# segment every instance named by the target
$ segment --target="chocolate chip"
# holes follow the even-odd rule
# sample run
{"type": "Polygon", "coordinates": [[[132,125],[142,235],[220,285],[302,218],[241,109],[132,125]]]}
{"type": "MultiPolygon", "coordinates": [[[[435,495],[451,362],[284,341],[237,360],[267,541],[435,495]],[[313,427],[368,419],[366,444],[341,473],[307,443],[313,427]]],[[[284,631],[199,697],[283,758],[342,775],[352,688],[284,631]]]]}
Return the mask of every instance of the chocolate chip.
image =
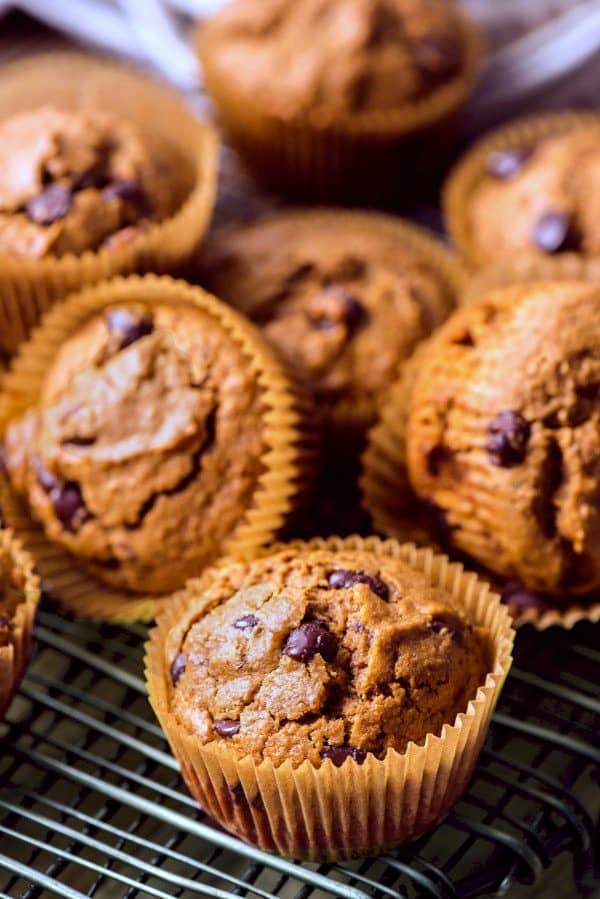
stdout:
{"type": "Polygon", "coordinates": [[[89,517],[89,514],[82,496],[81,490],[78,484],[74,482],[68,482],[53,489],[50,495],[53,505],[56,514],[65,529],[70,532],[76,532],[89,517]]]}
{"type": "Polygon", "coordinates": [[[440,79],[453,73],[459,65],[459,50],[453,43],[438,37],[426,36],[414,43],[412,48],[414,61],[423,74],[434,80],[440,79]]]}
{"type": "Polygon", "coordinates": [[[9,628],[11,628],[11,624],[9,620],[9,619],[2,615],[0,615],[0,629],[9,628]]]}
{"type": "Polygon", "coordinates": [[[389,591],[388,586],[379,578],[360,571],[340,569],[330,573],[328,577],[328,584],[334,589],[349,589],[358,584],[366,584],[372,592],[379,596],[382,600],[387,601],[389,598],[389,591]]]}
{"type": "Polygon", "coordinates": [[[530,425],[519,412],[507,410],[498,414],[490,423],[488,427],[489,436],[485,446],[487,453],[494,464],[503,467],[511,467],[521,464],[525,458],[531,431],[530,425]]]}
{"type": "Polygon", "coordinates": [[[109,312],[106,317],[107,325],[111,333],[117,334],[120,338],[120,349],[124,349],[141,338],[152,333],[154,329],[153,321],[150,317],[142,314],[135,314],[126,310],[116,309],[109,312]]]}
{"type": "Polygon", "coordinates": [[[525,148],[513,148],[510,149],[494,151],[487,157],[486,170],[490,175],[500,180],[509,180],[517,175],[531,154],[531,149],[525,148]]]}
{"type": "Polygon", "coordinates": [[[541,611],[547,610],[548,606],[543,595],[535,591],[528,590],[519,583],[515,581],[509,581],[505,586],[501,595],[501,599],[502,603],[514,607],[520,611],[525,611],[532,608],[541,611]]]}
{"type": "Polygon", "coordinates": [[[453,460],[453,455],[452,450],[448,447],[442,444],[437,444],[427,453],[427,468],[430,475],[436,478],[440,473],[442,468],[453,460]]]}
{"type": "Polygon", "coordinates": [[[257,617],[252,614],[248,614],[237,619],[233,623],[233,627],[237,629],[242,630],[252,629],[259,623],[257,617]]]}
{"type": "Polygon", "coordinates": [[[458,629],[455,623],[443,618],[433,618],[430,623],[430,628],[434,634],[442,634],[447,633],[451,634],[453,641],[457,643],[462,643],[462,631],[458,629]]]}
{"type": "Polygon", "coordinates": [[[579,241],[572,223],[568,215],[561,212],[549,210],[541,215],[535,224],[533,232],[533,239],[538,248],[544,252],[550,254],[568,250],[577,250],[579,246],[579,241]]]}
{"type": "Polygon", "coordinates": [[[187,653],[179,653],[173,661],[170,668],[171,681],[174,687],[178,682],[185,671],[186,667],[187,657],[187,653]]]}
{"type": "Polygon", "coordinates": [[[230,738],[236,735],[240,730],[240,724],[239,720],[231,719],[216,719],[213,723],[214,728],[218,735],[224,738],[230,738]]]}
{"type": "Polygon", "coordinates": [[[357,329],[363,321],[365,317],[365,309],[362,303],[354,295],[347,293],[344,297],[344,315],[345,321],[349,329],[353,331],[357,329]]]}
{"type": "Polygon", "coordinates": [[[284,653],[295,660],[306,662],[317,654],[321,655],[325,660],[331,662],[336,657],[338,645],[336,637],[320,621],[305,621],[299,627],[292,630],[289,635],[283,650],[284,653]]]}
{"type": "Polygon", "coordinates": [[[130,180],[117,180],[108,184],[102,191],[102,198],[107,201],[118,199],[124,202],[139,206],[143,206],[146,199],[143,191],[140,185],[136,181],[130,180]]]}
{"type": "Polygon", "coordinates": [[[72,196],[71,191],[63,185],[55,183],[51,185],[40,194],[28,202],[26,206],[26,212],[30,219],[37,224],[46,226],[65,217],[71,208],[72,196]]]}
{"type": "Polygon", "coordinates": [[[362,764],[366,758],[366,751],[349,746],[332,746],[322,750],[321,755],[322,759],[329,759],[336,767],[340,767],[347,758],[353,758],[358,764],[362,764]]]}

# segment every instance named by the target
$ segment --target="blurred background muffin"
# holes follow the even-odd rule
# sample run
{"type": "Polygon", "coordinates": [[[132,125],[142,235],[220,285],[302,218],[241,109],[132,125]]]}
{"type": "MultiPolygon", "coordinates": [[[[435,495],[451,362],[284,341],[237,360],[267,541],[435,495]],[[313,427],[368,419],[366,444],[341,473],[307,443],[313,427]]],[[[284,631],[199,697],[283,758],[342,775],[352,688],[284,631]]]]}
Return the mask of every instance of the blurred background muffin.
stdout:
{"type": "Polygon", "coordinates": [[[170,194],[168,176],[155,159],[142,134],[132,125],[123,119],[94,111],[74,113],[47,106],[35,111],[15,115],[0,124],[0,253],[39,257],[52,254],[57,256],[97,249],[102,246],[113,247],[124,241],[132,240],[150,221],[164,219],[178,199],[170,194]]]}
{"type": "Polygon", "coordinates": [[[515,256],[549,258],[568,253],[591,257],[600,257],[600,115],[592,113],[567,113],[526,118],[504,126],[487,136],[470,150],[452,173],[445,187],[445,211],[449,232],[468,262],[477,265],[498,261],[515,266],[515,256]]]}
{"type": "Polygon", "coordinates": [[[200,27],[198,42],[208,91],[216,101],[222,123],[253,172],[286,193],[343,199],[407,190],[411,183],[398,166],[410,158],[411,141],[417,137],[421,165],[429,150],[423,137],[432,135],[431,129],[447,125],[472,90],[481,55],[480,31],[455,3],[444,0],[311,0],[235,0],[200,27]]]}

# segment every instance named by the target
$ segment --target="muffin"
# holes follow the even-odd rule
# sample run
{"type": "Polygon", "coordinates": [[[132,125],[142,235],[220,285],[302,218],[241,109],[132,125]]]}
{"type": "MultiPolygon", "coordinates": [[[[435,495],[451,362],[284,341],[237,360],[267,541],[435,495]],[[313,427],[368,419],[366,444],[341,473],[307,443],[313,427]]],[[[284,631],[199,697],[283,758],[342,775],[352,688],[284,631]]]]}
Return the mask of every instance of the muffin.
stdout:
{"type": "Polygon", "coordinates": [[[377,527],[394,533],[393,519],[385,505],[386,492],[392,498],[397,484],[402,496],[408,482],[444,543],[471,557],[508,583],[505,600],[522,612],[525,591],[531,593],[531,607],[540,609],[539,594],[544,594],[546,603],[564,610],[599,592],[600,581],[600,286],[576,282],[517,285],[501,289],[456,312],[418,355],[397,390],[392,392],[381,421],[370,435],[363,485],[377,527]],[[513,601],[516,588],[522,592],[518,602],[513,601]]]}
{"type": "Polygon", "coordinates": [[[294,369],[313,397],[325,432],[334,440],[336,459],[344,450],[340,437],[361,439],[366,427],[373,422],[381,392],[395,380],[398,363],[450,313],[462,284],[462,270],[449,253],[425,232],[396,218],[377,214],[324,210],[284,212],[257,222],[217,232],[201,258],[200,279],[211,291],[234,305],[255,322],[282,359],[294,369]]]}
{"type": "MultiPolygon", "coordinates": [[[[7,377],[0,412],[4,444],[4,464],[12,490],[22,497],[52,547],[70,553],[71,561],[97,579],[126,594],[163,594],[182,586],[185,580],[230,549],[250,551],[270,539],[284,521],[301,486],[302,430],[294,389],[258,335],[240,316],[200,290],[178,282],[150,277],[109,282],[93,291],[74,296],[44,322],[7,377]]],[[[18,530],[19,513],[5,503],[6,518],[18,530]]]]}
{"type": "MultiPolygon", "coordinates": [[[[506,644],[500,652],[500,636],[509,636],[508,616],[488,590],[454,565],[451,577],[446,560],[410,546],[353,538],[282,545],[252,563],[226,562],[185,586],[152,633],[147,655],[149,695],[194,796],[221,824],[264,848],[295,856],[330,857],[357,854],[409,839],[438,820],[462,791],[475,762],[485,727],[478,706],[489,672],[507,669],[506,644]],[[438,791],[420,817],[407,792],[419,796],[419,782],[428,763],[438,791]],[[466,728],[462,759],[458,760],[450,730],[466,728]],[[399,794],[412,808],[397,816],[399,794]],[[447,781],[448,766],[456,765],[456,781],[447,781]],[[278,827],[284,808],[289,829],[278,827]]],[[[481,710],[491,711],[493,688],[481,710]]]]}
{"type": "Polygon", "coordinates": [[[217,144],[214,132],[191,114],[176,94],[152,80],[122,66],[69,52],[39,55],[4,66],[0,90],[0,351],[12,353],[54,300],[79,287],[118,273],[179,270],[197,247],[207,227],[214,200],[217,144]]]}
{"type": "Polygon", "coordinates": [[[0,528],[0,720],[8,707],[10,702],[22,679],[31,650],[33,625],[37,606],[40,596],[40,580],[34,572],[31,557],[25,552],[9,531],[0,528]]]}
{"type": "Polygon", "coordinates": [[[114,247],[133,238],[153,220],[161,220],[169,211],[169,185],[164,173],[154,160],[140,133],[125,120],[99,112],[73,113],[48,106],[15,115],[0,124],[0,253],[37,258],[49,255],[62,256],[68,253],[78,254],[104,246],[114,247]]]}
{"type": "Polygon", "coordinates": [[[253,171],[269,184],[302,197],[309,193],[342,199],[383,189],[387,197],[396,187],[406,190],[413,181],[402,177],[402,163],[422,161],[432,129],[448,123],[472,89],[481,53],[479,33],[454,3],[443,0],[321,0],[234,0],[199,28],[198,44],[208,89],[215,100],[225,128],[253,171]]]}
{"type": "Polygon", "coordinates": [[[447,184],[445,202],[449,231],[469,261],[476,265],[497,262],[512,263],[519,255],[548,260],[569,253],[591,258],[600,256],[600,226],[598,222],[600,206],[600,115],[564,114],[522,120],[500,129],[475,146],[453,172],[447,184]]]}

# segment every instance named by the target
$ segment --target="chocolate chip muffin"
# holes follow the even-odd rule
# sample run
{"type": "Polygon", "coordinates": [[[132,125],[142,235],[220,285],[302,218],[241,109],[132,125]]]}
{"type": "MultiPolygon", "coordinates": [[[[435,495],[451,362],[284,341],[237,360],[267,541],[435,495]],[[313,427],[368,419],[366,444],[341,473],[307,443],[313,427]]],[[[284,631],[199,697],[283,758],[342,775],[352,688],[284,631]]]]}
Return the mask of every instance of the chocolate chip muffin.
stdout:
{"type": "Polygon", "coordinates": [[[366,460],[367,500],[377,515],[377,502],[383,497],[384,445],[402,447],[407,471],[410,484],[437,524],[438,537],[478,561],[496,575],[509,580],[505,600],[521,609],[526,591],[531,591],[529,605],[534,607],[537,593],[547,594],[547,602],[566,605],[600,587],[600,288],[582,283],[545,283],[502,288],[456,313],[421,352],[417,369],[402,395],[395,394],[381,424],[373,432],[366,460]],[[367,483],[381,480],[378,501],[367,483]],[[399,422],[404,434],[394,434],[394,419],[399,422]]]}
{"type": "Polygon", "coordinates": [[[175,753],[189,789],[205,811],[230,831],[262,848],[298,858],[335,859],[374,854],[414,838],[441,820],[464,790],[477,759],[497,696],[509,666],[512,632],[508,611],[486,585],[446,558],[412,545],[355,536],[279,544],[248,563],[228,559],[187,584],[164,609],[146,647],[146,671],[149,699],[175,753]]]}
{"type": "Polygon", "coordinates": [[[31,557],[23,551],[20,545],[9,531],[0,528],[0,720],[6,710],[21,680],[30,654],[33,624],[40,593],[39,579],[34,572],[31,557]]]}
{"type": "Polygon", "coordinates": [[[87,250],[118,246],[134,239],[151,221],[163,219],[170,212],[169,184],[142,135],[132,124],[118,117],[94,111],[76,113],[48,107],[11,116],[0,124],[0,253],[38,258],[50,255],[80,254],[87,250]]]}
{"type": "MultiPolygon", "coordinates": [[[[320,0],[234,0],[200,27],[198,42],[208,88],[218,104],[221,118],[236,144],[259,175],[289,190],[337,188],[353,193],[379,178],[376,162],[400,140],[444,119],[462,103],[472,84],[480,50],[473,28],[453,1],[441,0],[320,0]],[[350,173],[362,176],[352,185],[350,173]]],[[[388,183],[387,196],[398,182],[399,169],[388,183]]]]}
{"type": "Polygon", "coordinates": [[[216,294],[230,302],[260,326],[264,334],[283,360],[295,369],[314,397],[326,431],[333,430],[338,453],[340,433],[361,435],[374,418],[380,395],[395,378],[399,361],[411,353],[416,344],[444,320],[454,304],[462,277],[461,269],[444,249],[419,229],[389,216],[333,210],[308,211],[285,212],[261,221],[217,233],[201,260],[201,280],[216,294]]]}
{"type": "Polygon", "coordinates": [[[29,380],[28,358],[42,375],[36,403],[10,418],[4,434],[5,466],[13,489],[24,498],[52,544],[65,548],[100,581],[136,593],[162,593],[179,587],[237,540],[241,551],[270,538],[284,518],[298,492],[300,441],[292,388],[258,335],[239,316],[196,288],[168,279],[147,278],[117,281],[75,298],[47,322],[47,331],[26,348],[7,385],[8,405],[29,380]],[[47,340],[59,343],[44,369],[39,354],[48,353],[47,340]],[[62,328],[71,329],[67,339],[56,339],[62,328]]]}
{"type": "Polygon", "coordinates": [[[449,231],[470,261],[480,265],[493,261],[511,264],[515,257],[524,256],[540,259],[551,259],[566,253],[580,254],[585,257],[600,257],[600,227],[597,222],[600,205],[600,117],[592,113],[577,115],[564,113],[553,116],[525,119],[504,127],[485,138],[470,151],[451,176],[445,189],[446,211],[449,231]]]}
{"type": "Polygon", "coordinates": [[[425,576],[398,559],[382,559],[369,552],[317,550],[298,554],[286,549],[269,559],[219,572],[200,597],[193,581],[187,589],[191,610],[166,639],[171,662],[171,710],[181,725],[204,741],[227,740],[240,756],[268,757],[277,765],[289,759],[295,767],[306,759],[317,765],[329,758],[338,767],[349,757],[361,764],[369,751],[381,759],[389,748],[403,753],[410,741],[421,742],[428,733],[439,733],[444,723],[451,723],[484,681],[489,662],[485,632],[471,627],[444,591],[431,587],[425,576]]]}

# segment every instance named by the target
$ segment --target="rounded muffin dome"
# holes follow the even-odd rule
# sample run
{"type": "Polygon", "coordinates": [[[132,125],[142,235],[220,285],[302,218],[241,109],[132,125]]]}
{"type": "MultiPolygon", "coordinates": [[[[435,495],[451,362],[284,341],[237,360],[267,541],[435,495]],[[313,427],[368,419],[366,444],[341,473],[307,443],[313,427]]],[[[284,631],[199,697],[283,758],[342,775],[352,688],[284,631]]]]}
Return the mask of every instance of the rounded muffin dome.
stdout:
{"type": "Polygon", "coordinates": [[[166,637],[167,660],[170,666],[170,709],[182,727],[205,742],[225,740],[237,754],[280,764],[289,758],[295,767],[307,759],[318,765],[327,758],[338,767],[349,757],[362,764],[369,752],[381,758],[390,747],[402,753],[410,741],[421,742],[428,733],[439,733],[444,723],[452,723],[484,681],[489,662],[486,630],[470,626],[445,590],[433,587],[424,575],[400,560],[359,549],[289,549],[257,561],[214,570],[200,588],[193,580],[180,595],[190,599],[187,612],[166,637]]]}
{"type": "Polygon", "coordinates": [[[583,283],[545,284],[512,286],[493,293],[455,313],[421,353],[406,403],[406,462],[411,486],[433,515],[448,542],[499,575],[515,579],[529,589],[559,596],[583,594],[600,587],[600,287],[583,283]]]}
{"type": "Polygon", "coordinates": [[[0,252],[15,256],[45,257],[115,247],[132,241],[149,222],[163,219],[171,210],[169,182],[140,131],[125,119],[96,111],[72,112],[48,106],[11,116],[0,124],[0,252]]]}
{"type": "Polygon", "coordinates": [[[217,232],[200,259],[202,282],[253,320],[282,358],[293,368],[315,399],[321,419],[336,430],[363,430],[373,419],[382,392],[394,381],[399,361],[410,355],[415,346],[443,322],[454,306],[462,277],[460,265],[425,231],[392,216],[324,209],[280,213],[259,221],[217,232]]]}
{"type": "Polygon", "coordinates": [[[209,61],[212,78],[220,77],[234,82],[234,89],[253,103],[258,95],[266,111],[283,119],[307,116],[323,124],[329,117],[351,116],[397,108],[419,100],[459,72],[463,59],[463,33],[458,12],[453,4],[442,0],[304,0],[234,0],[202,27],[201,40],[202,52],[209,61]]]}

